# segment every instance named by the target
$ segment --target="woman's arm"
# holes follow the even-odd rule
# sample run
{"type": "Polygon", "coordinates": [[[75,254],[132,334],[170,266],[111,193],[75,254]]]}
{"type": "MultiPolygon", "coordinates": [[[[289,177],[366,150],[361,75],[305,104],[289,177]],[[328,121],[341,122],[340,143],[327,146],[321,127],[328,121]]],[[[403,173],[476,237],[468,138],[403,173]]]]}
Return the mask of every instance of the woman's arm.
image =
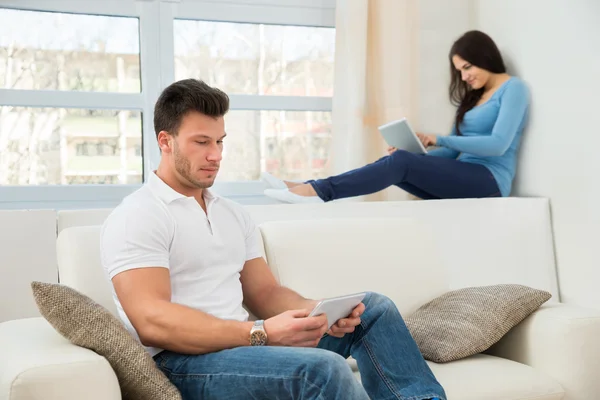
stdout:
{"type": "MultiPolygon", "coordinates": [[[[456,159],[460,153],[459,151],[446,147],[439,147],[439,148],[429,151],[428,151],[427,155],[430,156],[441,157],[445,158],[456,159]]],[[[449,137],[456,136],[456,130],[453,123],[453,127],[449,137]]],[[[439,136],[437,140],[438,142],[438,146],[439,144],[439,136]]]]}
{"type": "Polygon", "coordinates": [[[453,149],[442,147],[433,150],[429,151],[428,151],[427,155],[430,156],[441,157],[445,158],[456,159],[460,153],[460,152],[453,149]]]}
{"type": "Polygon", "coordinates": [[[507,151],[518,132],[520,126],[523,119],[527,113],[529,105],[529,95],[527,87],[521,81],[515,81],[507,88],[500,101],[501,101],[499,113],[490,136],[469,136],[437,137],[437,145],[461,152],[468,153],[480,156],[501,156],[507,151]]]}

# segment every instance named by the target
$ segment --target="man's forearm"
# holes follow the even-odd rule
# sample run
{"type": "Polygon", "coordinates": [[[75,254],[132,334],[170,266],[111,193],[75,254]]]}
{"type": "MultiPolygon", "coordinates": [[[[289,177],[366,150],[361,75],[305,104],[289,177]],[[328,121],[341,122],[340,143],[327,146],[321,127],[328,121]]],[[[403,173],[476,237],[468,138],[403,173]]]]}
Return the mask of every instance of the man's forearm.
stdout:
{"type": "Polygon", "coordinates": [[[156,347],[184,354],[201,354],[248,345],[250,332],[253,323],[219,319],[206,313],[178,304],[164,301],[148,307],[153,310],[147,314],[144,321],[139,324],[138,333],[143,344],[147,346],[156,347]]]}
{"type": "Polygon", "coordinates": [[[258,318],[267,319],[289,310],[301,309],[312,310],[317,303],[317,300],[308,299],[304,298],[296,292],[284,286],[276,286],[264,294],[256,303],[252,309],[258,318]]]}

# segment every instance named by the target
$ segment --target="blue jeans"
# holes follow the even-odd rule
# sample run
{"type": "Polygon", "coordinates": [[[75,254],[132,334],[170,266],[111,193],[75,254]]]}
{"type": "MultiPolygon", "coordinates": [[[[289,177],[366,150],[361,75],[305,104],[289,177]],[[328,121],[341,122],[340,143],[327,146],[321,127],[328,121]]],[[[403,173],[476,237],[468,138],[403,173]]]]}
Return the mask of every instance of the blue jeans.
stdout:
{"type": "Polygon", "coordinates": [[[422,356],[394,303],[388,298],[379,294],[369,293],[363,301],[366,308],[359,325],[352,334],[346,334],[342,339],[326,335],[320,342],[318,348],[270,347],[242,347],[201,355],[185,355],[164,351],[155,356],[156,364],[181,392],[184,400],[209,399],[269,399],[370,400],[389,399],[418,400],[434,398],[446,399],[445,393],[422,356]],[[355,377],[346,361],[350,355],[356,360],[361,374],[362,385],[355,377]]]}
{"type": "Polygon", "coordinates": [[[428,200],[435,199],[500,197],[500,191],[493,175],[485,166],[442,157],[418,155],[402,150],[398,150],[393,153],[363,167],[324,179],[306,181],[311,184],[320,198],[326,201],[375,193],[388,187],[394,185],[422,199],[428,200]]]}

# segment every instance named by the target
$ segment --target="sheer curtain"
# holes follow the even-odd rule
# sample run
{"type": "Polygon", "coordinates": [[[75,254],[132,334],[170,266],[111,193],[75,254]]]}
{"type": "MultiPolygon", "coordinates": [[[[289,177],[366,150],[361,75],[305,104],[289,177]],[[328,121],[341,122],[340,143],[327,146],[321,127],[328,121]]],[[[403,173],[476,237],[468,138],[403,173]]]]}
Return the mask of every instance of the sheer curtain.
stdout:
{"type": "MultiPolygon", "coordinates": [[[[407,117],[413,126],[417,126],[418,86],[418,0],[338,0],[336,7],[336,53],[333,107],[333,137],[330,152],[329,173],[336,174],[365,165],[384,155],[387,147],[376,127],[395,119],[407,117]]],[[[404,200],[412,198],[405,192],[394,187],[384,191],[356,199],[360,201],[395,200],[404,200]]]]}

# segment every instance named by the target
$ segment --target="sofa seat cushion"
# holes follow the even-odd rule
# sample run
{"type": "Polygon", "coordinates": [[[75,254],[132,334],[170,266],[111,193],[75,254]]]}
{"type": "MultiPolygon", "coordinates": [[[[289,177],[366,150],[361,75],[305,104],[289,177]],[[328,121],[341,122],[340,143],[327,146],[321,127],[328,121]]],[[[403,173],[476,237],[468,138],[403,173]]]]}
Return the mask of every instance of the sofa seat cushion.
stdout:
{"type": "MultiPolygon", "coordinates": [[[[509,360],[484,354],[478,354],[467,358],[442,364],[438,364],[428,361],[428,364],[444,388],[449,400],[561,400],[565,394],[564,389],[556,381],[544,374],[526,365],[509,360]]],[[[360,380],[359,374],[355,359],[350,358],[348,361],[360,380]]]]}
{"type": "Polygon", "coordinates": [[[7,362],[0,361],[0,399],[21,400],[56,400],[75,399],[98,400],[121,400],[121,393],[116,375],[106,359],[92,351],[72,344],[58,333],[44,318],[34,318],[8,321],[0,324],[0,359],[7,362]]]}

